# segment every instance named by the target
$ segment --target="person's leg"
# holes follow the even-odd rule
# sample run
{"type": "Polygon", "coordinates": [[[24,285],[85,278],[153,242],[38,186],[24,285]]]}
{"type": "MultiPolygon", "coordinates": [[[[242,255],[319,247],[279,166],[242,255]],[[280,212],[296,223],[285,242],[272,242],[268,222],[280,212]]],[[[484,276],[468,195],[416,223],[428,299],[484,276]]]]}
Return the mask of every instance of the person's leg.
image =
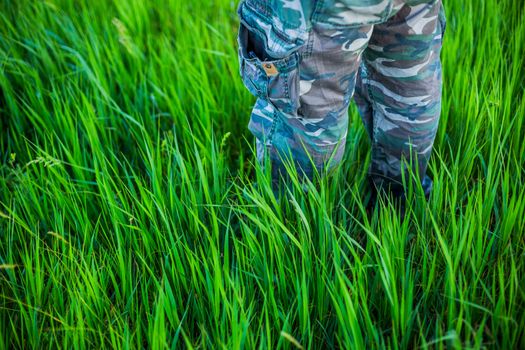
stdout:
{"type": "Polygon", "coordinates": [[[283,168],[283,159],[292,160],[299,172],[311,178],[315,170],[321,171],[333,166],[341,160],[344,149],[348,125],[348,105],[354,90],[356,74],[359,67],[361,55],[372,34],[372,25],[349,28],[334,28],[317,22],[309,32],[307,38],[298,45],[293,38],[302,36],[287,31],[287,36],[277,35],[276,29],[268,24],[248,6],[240,6],[241,26],[239,34],[239,51],[241,75],[246,86],[258,98],[253,109],[248,128],[256,136],[258,160],[264,165],[265,159],[270,159],[275,179],[279,173],[286,174],[283,168]]]}
{"type": "MultiPolygon", "coordinates": [[[[258,157],[262,162],[265,152],[269,153],[275,175],[287,173],[282,169],[283,159],[290,159],[294,161],[296,168],[302,170],[310,179],[314,170],[323,171],[338,164],[343,156],[348,128],[348,106],[354,90],[356,77],[360,62],[361,55],[372,33],[372,26],[364,26],[359,28],[329,29],[319,25],[314,25],[299,64],[299,93],[296,114],[280,114],[271,142],[264,147],[262,142],[258,140],[258,157]]],[[[250,127],[256,125],[258,119],[252,116],[250,127]]]]}
{"type": "Polygon", "coordinates": [[[433,181],[425,174],[438,125],[441,103],[441,74],[440,53],[443,28],[443,17],[438,16],[441,9],[441,1],[434,1],[430,3],[411,6],[405,5],[385,23],[376,25],[368,47],[364,54],[356,89],[355,99],[372,142],[372,157],[369,172],[371,181],[378,188],[387,188],[399,196],[403,196],[402,177],[404,161],[413,162],[413,169],[418,171],[425,194],[429,195],[433,181]]]}

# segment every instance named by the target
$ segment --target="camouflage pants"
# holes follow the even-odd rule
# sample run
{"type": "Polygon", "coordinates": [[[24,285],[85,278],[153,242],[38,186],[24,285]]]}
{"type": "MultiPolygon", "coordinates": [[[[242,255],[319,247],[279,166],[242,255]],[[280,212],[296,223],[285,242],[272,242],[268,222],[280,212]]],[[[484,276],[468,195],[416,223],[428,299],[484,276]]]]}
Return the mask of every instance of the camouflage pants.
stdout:
{"type": "Polygon", "coordinates": [[[351,98],[355,100],[372,144],[371,164],[369,170],[370,179],[379,187],[387,186],[396,192],[402,192],[402,173],[408,165],[419,174],[425,194],[430,192],[432,182],[425,174],[438,125],[441,103],[441,72],[440,53],[445,24],[441,0],[243,0],[238,9],[241,23],[238,35],[240,71],[244,84],[257,99],[248,126],[257,139],[257,158],[263,164],[270,158],[274,175],[282,172],[284,160],[292,160],[299,172],[311,177],[314,171],[328,170],[340,162],[347,142],[348,122],[348,108],[351,98]]]}

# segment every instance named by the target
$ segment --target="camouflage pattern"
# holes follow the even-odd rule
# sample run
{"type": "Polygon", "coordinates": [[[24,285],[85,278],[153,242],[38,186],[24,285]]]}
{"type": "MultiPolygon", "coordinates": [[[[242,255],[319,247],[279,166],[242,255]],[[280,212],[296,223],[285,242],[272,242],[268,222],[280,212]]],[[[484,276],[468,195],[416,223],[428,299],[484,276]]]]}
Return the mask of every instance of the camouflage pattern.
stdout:
{"type": "Polygon", "coordinates": [[[268,154],[274,171],[284,173],[282,169],[284,160],[293,161],[298,170],[310,177],[316,171],[328,170],[340,162],[345,148],[348,125],[348,106],[353,96],[372,142],[372,158],[369,173],[372,180],[379,188],[387,185],[397,191],[401,191],[401,175],[406,159],[419,172],[425,192],[429,193],[432,183],[425,174],[438,124],[441,104],[441,74],[440,53],[445,23],[441,0],[244,0],[239,6],[240,25],[239,36],[239,49],[240,71],[244,84],[257,99],[248,126],[256,138],[258,159],[263,164],[268,154]]]}

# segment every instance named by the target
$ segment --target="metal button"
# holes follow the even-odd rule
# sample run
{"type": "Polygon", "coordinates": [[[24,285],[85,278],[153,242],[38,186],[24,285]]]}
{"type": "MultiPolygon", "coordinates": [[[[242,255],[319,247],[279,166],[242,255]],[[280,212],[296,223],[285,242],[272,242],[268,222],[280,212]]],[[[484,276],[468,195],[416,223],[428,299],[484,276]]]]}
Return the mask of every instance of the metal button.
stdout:
{"type": "Polygon", "coordinates": [[[263,63],[263,68],[268,76],[274,76],[278,74],[278,71],[276,67],[273,63],[263,63]]]}

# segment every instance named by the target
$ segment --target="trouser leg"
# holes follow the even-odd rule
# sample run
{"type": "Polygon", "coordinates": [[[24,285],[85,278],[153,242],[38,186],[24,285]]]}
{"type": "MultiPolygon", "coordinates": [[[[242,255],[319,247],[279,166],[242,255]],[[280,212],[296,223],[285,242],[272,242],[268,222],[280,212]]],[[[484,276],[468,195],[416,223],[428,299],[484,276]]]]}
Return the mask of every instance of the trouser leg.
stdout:
{"type": "MultiPolygon", "coordinates": [[[[316,24],[310,34],[310,38],[301,55],[299,66],[299,91],[297,109],[295,113],[277,113],[279,119],[271,139],[266,145],[266,149],[269,153],[274,167],[279,168],[282,164],[282,159],[290,155],[297,168],[301,169],[307,176],[311,176],[314,170],[320,171],[334,166],[340,162],[343,156],[348,128],[348,105],[354,91],[356,78],[362,54],[372,33],[372,26],[364,26],[359,28],[329,29],[316,24]]],[[[262,140],[258,140],[258,157],[262,162],[264,149],[262,140]]],[[[261,112],[257,111],[252,116],[251,125],[255,125],[261,112]]]]}
{"type": "Polygon", "coordinates": [[[356,101],[372,140],[372,157],[369,172],[372,181],[379,188],[387,188],[402,195],[402,174],[408,162],[419,174],[425,193],[429,194],[432,182],[425,174],[437,129],[441,104],[441,70],[440,57],[442,25],[438,17],[442,1],[435,2],[413,6],[405,6],[386,22],[375,26],[369,45],[363,56],[362,69],[357,88],[356,101]]]}

